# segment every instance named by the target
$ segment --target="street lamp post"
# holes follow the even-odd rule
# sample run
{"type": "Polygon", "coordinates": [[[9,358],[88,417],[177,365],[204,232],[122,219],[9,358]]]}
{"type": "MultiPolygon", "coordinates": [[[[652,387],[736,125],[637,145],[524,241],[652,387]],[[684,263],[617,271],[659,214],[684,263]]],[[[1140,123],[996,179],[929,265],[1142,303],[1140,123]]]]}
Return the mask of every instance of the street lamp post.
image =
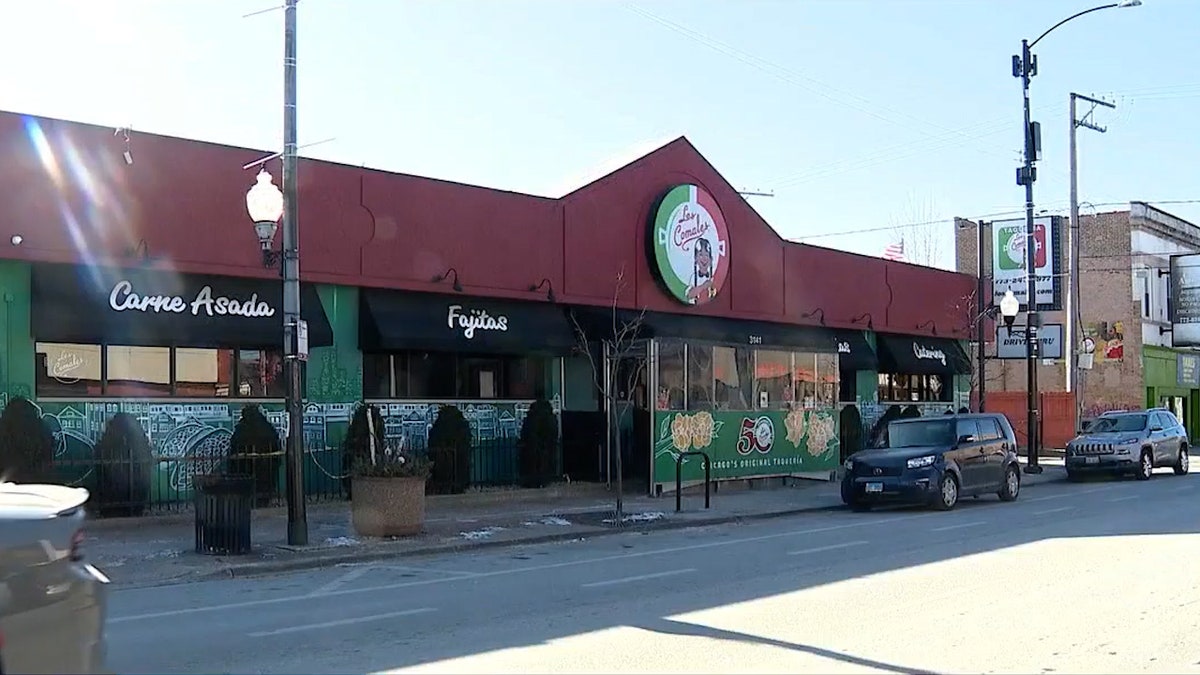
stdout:
{"type": "MultiPolygon", "coordinates": [[[[1099,10],[1141,6],[1141,0],[1122,0],[1079,12],[1060,21],[1031,42],[1023,39],[1020,54],[1012,56],[1013,76],[1021,79],[1022,87],[1024,122],[1023,127],[1023,165],[1017,171],[1017,184],[1025,188],[1025,212],[1026,302],[1029,316],[1027,328],[1035,333],[1040,318],[1037,311],[1035,261],[1036,257],[1033,184],[1036,180],[1035,162],[1040,148],[1040,126],[1031,120],[1029,88],[1031,78],[1037,74],[1037,59],[1032,53],[1032,48],[1055,29],[1079,17],[1099,10]]],[[[1037,434],[1039,413],[1036,355],[1037,340],[1026,337],[1027,393],[1027,450],[1028,460],[1025,470],[1029,473],[1042,473],[1042,468],[1038,462],[1037,434]]]]}

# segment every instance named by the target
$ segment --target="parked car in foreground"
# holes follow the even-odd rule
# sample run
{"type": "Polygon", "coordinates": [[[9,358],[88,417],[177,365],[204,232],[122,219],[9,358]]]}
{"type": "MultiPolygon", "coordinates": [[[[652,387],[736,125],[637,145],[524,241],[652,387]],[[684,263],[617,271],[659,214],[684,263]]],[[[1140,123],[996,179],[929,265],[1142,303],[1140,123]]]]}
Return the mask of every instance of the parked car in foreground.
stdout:
{"type": "Polygon", "coordinates": [[[1140,480],[1149,480],[1157,467],[1172,467],[1178,476],[1189,472],[1189,443],[1186,431],[1172,412],[1166,409],[1156,408],[1142,411],[1125,411],[1105,413],[1095,420],[1086,430],[1068,443],[1066,449],[1066,467],[1069,480],[1078,480],[1088,473],[1132,474],[1140,480]]]}
{"type": "Polygon", "coordinates": [[[104,629],[108,580],[103,573],[83,561],[81,548],[85,518],[84,505],[90,495],[86,489],[55,485],[0,483],[0,673],[103,673],[105,654],[104,629]]]}
{"type": "Polygon", "coordinates": [[[976,496],[993,493],[1006,502],[1017,499],[1020,489],[1020,472],[1013,429],[1004,414],[978,413],[896,420],[888,423],[886,447],[863,450],[846,459],[841,487],[842,501],[854,510],[866,510],[875,505],[894,503],[928,504],[943,510],[953,509],[962,496],[976,496]]]}

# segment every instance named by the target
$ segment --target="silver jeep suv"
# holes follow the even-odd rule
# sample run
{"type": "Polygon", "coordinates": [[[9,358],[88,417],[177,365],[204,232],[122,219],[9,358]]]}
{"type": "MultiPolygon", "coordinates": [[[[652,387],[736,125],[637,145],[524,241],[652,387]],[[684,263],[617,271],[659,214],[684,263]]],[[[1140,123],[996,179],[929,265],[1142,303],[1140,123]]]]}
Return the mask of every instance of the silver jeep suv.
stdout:
{"type": "Polygon", "coordinates": [[[1069,480],[1077,480],[1086,473],[1099,472],[1123,474],[1132,473],[1140,480],[1148,480],[1156,467],[1172,467],[1178,476],[1189,472],[1189,447],[1187,433],[1172,412],[1162,407],[1141,411],[1123,411],[1106,413],[1099,417],[1082,433],[1067,444],[1066,467],[1069,480]]]}

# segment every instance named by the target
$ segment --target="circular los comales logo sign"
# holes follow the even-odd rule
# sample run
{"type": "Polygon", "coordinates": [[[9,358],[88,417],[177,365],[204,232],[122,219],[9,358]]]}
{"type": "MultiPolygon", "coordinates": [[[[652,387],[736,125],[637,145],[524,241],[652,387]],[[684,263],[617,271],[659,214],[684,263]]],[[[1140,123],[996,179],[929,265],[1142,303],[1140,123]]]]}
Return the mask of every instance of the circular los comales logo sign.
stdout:
{"type": "Polygon", "coordinates": [[[723,287],[729,272],[729,234],[723,215],[710,194],[696,185],[685,184],[672,187],[662,199],[655,214],[651,234],[656,263],[662,282],[675,298],[686,304],[699,305],[712,300],[723,287]]]}

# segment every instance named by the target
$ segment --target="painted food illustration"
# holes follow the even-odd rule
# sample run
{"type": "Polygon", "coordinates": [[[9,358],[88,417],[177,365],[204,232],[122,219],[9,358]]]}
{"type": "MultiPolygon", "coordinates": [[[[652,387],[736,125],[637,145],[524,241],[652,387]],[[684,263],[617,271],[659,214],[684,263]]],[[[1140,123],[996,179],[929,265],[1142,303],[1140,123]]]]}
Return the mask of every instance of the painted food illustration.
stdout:
{"type": "Polygon", "coordinates": [[[827,450],[830,441],[836,437],[834,418],[829,415],[814,415],[809,421],[809,429],[807,447],[808,453],[815,457],[823,455],[827,450]]]}
{"type": "Polygon", "coordinates": [[[800,443],[803,438],[806,427],[804,413],[802,410],[791,410],[785,418],[784,422],[787,433],[786,436],[787,441],[795,447],[799,447],[800,443]]]}

